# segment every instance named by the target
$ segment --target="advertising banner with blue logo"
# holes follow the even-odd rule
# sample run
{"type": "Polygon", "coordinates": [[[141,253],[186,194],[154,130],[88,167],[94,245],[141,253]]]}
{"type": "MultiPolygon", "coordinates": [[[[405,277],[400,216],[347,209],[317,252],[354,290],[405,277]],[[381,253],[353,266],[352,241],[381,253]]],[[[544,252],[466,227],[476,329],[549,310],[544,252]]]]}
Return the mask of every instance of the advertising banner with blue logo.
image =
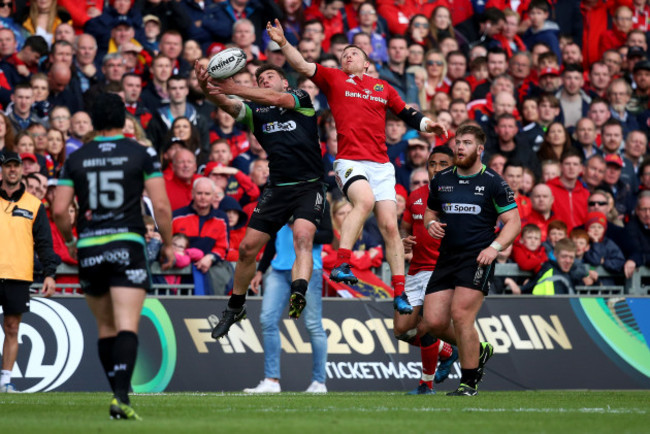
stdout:
{"type": "MultiPolygon", "coordinates": [[[[476,326],[480,338],[494,344],[495,355],[487,365],[481,390],[574,389],[650,389],[650,298],[489,297],[477,317],[476,326]]],[[[264,356],[259,318],[261,298],[247,300],[248,319],[234,325],[227,337],[215,342],[209,335],[227,301],[222,298],[149,298],[144,307],[139,339],[140,347],[133,383],[133,391],[145,393],[168,391],[236,391],[255,386],[263,377],[264,356]]],[[[392,330],[393,304],[389,301],[326,299],[323,303],[323,324],[328,336],[327,386],[332,391],[411,390],[420,378],[420,350],[395,339],[392,330]]],[[[97,356],[97,332],[94,320],[83,298],[33,298],[30,313],[24,315],[19,334],[20,349],[12,380],[20,391],[108,391],[108,385],[97,356]]],[[[282,390],[303,391],[311,382],[311,346],[302,320],[294,321],[285,316],[280,323],[282,351],[282,390]]],[[[443,390],[454,389],[458,383],[460,368],[456,363],[449,379],[438,387],[443,390]]]]}

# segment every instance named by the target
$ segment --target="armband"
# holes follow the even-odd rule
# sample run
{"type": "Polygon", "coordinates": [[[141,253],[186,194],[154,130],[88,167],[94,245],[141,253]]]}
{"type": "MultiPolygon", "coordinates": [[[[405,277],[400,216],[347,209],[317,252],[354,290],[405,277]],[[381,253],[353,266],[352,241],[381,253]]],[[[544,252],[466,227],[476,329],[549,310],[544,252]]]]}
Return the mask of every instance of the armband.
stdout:
{"type": "Polygon", "coordinates": [[[417,130],[422,132],[421,125],[423,124],[424,116],[419,112],[415,110],[407,105],[397,116],[404,121],[409,127],[417,130]]]}
{"type": "Polygon", "coordinates": [[[503,250],[503,246],[498,242],[497,241],[493,241],[490,245],[490,247],[494,248],[497,252],[499,252],[503,250]]]}

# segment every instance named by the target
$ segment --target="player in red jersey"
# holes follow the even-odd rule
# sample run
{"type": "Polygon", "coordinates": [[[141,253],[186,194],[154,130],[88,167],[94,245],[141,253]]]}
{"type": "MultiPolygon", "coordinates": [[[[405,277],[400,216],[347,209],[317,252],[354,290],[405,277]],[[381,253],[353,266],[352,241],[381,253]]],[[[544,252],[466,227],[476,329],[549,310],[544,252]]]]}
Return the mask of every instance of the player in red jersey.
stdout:
{"type": "MultiPolygon", "coordinates": [[[[457,350],[447,343],[428,334],[421,321],[421,312],[427,284],[436,264],[439,254],[440,241],[429,236],[423,224],[423,218],[429,194],[428,184],[414,190],[408,198],[400,229],[405,254],[413,253],[402,298],[406,296],[414,312],[407,315],[394,314],[394,334],[396,338],[421,348],[422,374],[419,386],[408,394],[433,394],[433,382],[442,382],[449,374],[452,365],[458,357],[457,350]],[[436,373],[436,366],[439,355],[442,360],[436,373]]],[[[429,181],[440,171],[453,165],[453,151],[447,146],[435,147],[428,158],[427,168],[429,181]]]]}
{"type": "Polygon", "coordinates": [[[336,123],[338,142],[338,151],[334,165],[337,183],[354,207],[347,217],[342,228],[337,263],[330,276],[333,281],[355,284],[358,280],[350,270],[349,261],[352,248],[364,223],[374,209],[378,224],[386,245],[386,258],[392,271],[392,285],[395,291],[394,307],[401,313],[410,313],[414,310],[401,295],[404,289],[404,253],[397,225],[397,216],[394,169],[386,154],[385,135],[386,110],[390,109],[412,128],[440,135],[447,135],[446,129],[405,104],[396,91],[386,81],[368,76],[364,73],[370,65],[370,61],[362,49],[354,45],[347,46],[341,54],[341,69],[329,68],[313,63],[307,62],[293,46],[287,42],[280,22],[276,20],[274,25],[267,23],[267,31],[271,39],[279,44],[290,66],[299,73],[310,78],[326,96],[336,123]]]}

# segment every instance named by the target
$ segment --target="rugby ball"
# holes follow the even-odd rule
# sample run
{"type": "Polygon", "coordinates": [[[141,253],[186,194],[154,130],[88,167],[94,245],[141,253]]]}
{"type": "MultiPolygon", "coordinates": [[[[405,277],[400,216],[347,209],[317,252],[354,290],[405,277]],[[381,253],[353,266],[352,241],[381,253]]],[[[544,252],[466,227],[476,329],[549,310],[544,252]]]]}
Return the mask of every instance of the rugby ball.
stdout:
{"type": "Polygon", "coordinates": [[[246,65],[247,61],[247,57],[244,51],[239,48],[229,48],[219,52],[212,57],[209,62],[207,68],[208,73],[212,78],[219,79],[225,79],[230,77],[242,70],[246,65]]]}

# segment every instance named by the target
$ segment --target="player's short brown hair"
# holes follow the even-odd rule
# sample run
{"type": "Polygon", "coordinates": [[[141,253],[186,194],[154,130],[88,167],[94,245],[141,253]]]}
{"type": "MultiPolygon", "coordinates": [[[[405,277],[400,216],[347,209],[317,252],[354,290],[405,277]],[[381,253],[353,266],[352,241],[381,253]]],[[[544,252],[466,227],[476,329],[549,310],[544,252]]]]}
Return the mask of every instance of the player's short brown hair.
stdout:
{"type": "Polygon", "coordinates": [[[463,135],[469,134],[474,136],[479,145],[485,145],[487,138],[485,132],[479,127],[475,125],[469,124],[463,124],[457,129],[456,133],[456,137],[463,135]]]}

